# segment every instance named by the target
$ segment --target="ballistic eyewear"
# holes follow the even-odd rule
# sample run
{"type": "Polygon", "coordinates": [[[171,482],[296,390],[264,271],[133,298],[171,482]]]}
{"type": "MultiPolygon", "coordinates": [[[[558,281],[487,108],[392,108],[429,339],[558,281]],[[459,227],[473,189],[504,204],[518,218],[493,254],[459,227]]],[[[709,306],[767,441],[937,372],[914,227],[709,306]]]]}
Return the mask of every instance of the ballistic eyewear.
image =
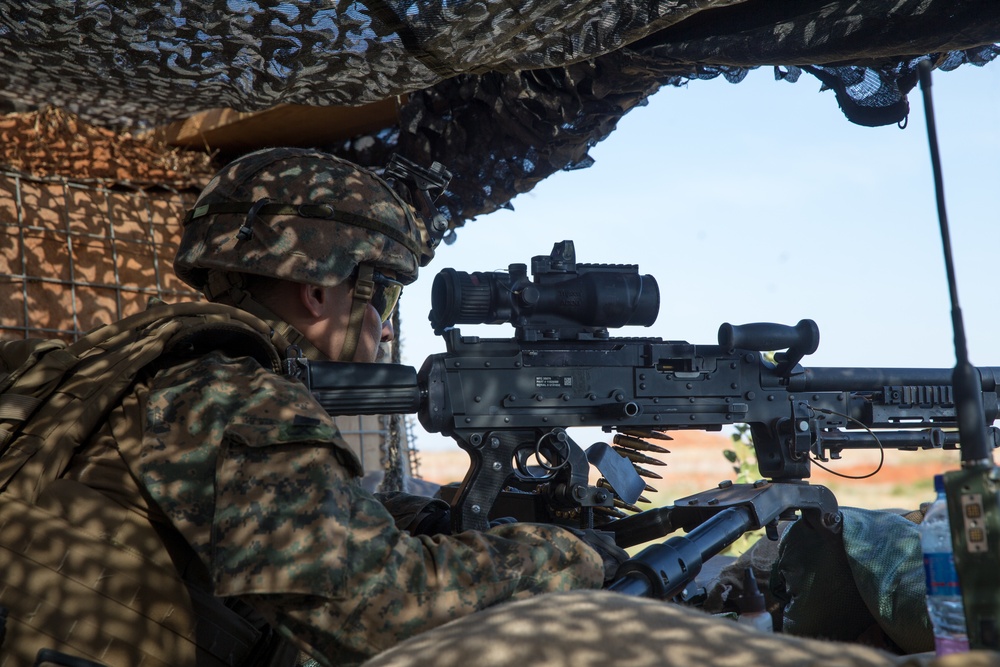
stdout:
{"type": "Polygon", "coordinates": [[[375,270],[372,277],[374,283],[373,294],[370,303],[379,313],[381,322],[384,323],[391,317],[396,307],[404,285],[400,282],[390,278],[375,270]]]}

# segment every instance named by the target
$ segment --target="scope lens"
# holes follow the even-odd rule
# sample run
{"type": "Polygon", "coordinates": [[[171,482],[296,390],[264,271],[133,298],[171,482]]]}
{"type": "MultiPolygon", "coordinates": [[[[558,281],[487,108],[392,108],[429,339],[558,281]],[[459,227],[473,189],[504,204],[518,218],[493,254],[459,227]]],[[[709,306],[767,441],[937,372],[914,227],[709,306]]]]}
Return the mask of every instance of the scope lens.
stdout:
{"type": "Polygon", "coordinates": [[[457,324],[475,324],[491,322],[495,318],[493,298],[494,286],[499,280],[494,274],[478,272],[472,274],[447,268],[439,272],[432,285],[431,299],[432,309],[429,318],[435,331],[439,331],[457,324]]]}

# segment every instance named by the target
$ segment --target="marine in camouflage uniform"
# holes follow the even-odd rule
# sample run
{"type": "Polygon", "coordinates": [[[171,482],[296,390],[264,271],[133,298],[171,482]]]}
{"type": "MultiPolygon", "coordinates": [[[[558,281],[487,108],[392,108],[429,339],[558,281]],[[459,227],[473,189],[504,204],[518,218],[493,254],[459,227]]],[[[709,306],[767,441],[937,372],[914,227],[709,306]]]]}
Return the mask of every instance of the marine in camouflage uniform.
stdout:
{"type": "MultiPolygon", "coordinates": [[[[221,351],[169,362],[137,387],[101,432],[77,454],[67,474],[147,517],[155,525],[178,531],[204,565],[213,594],[247,603],[310,656],[339,665],[356,663],[425,630],[501,602],[553,591],[600,587],[604,578],[602,556],[571,532],[554,526],[513,524],[457,535],[415,535],[399,530],[387,509],[355,481],[362,471],[332,422],[302,384],[271,372],[251,357],[235,357],[221,351]]],[[[308,357],[372,361],[379,342],[393,335],[387,321],[400,285],[415,280],[424,246],[411,208],[376,175],[326,154],[296,149],[268,149],[237,160],[215,176],[188,216],[175,266],[180,277],[214,300],[247,310],[270,324],[279,354],[294,344],[308,357]],[[275,279],[291,282],[280,295],[308,294],[317,313],[300,330],[274,311],[298,312],[280,300],[259,298],[275,279]],[[337,289],[349,299],[348,304],[330,302],[337,289]]]]}
{"type": "MultiPolygon", "coordinates": [[[[179,568],[234,609],[249,609],[323,664],[350,665],[374,656],[365,667],[422,665],[613,664],[628,667],[767,664],[795,666],[836,665],[851,667],[998,665],[997,655],[972,654],[959,659],[905,659],[866,647],[764,634],[681,607],[599,591],[567,591],[600,587],[609,561],[566,529],[514,523],[455,536],[413,534],[398,528],[414,523],[393,513],[355,482],[361,467],[340,438],[335,426],[302,385],[278,375],[250,357],[230,354],[223,350],[164,360],[158,371],[142,381],[73,460],[66,477],[95,489],[152,525],[161,537],[129,545],[142,553],[166,549],[179,568]],[[177,548],[175,533],[188,550],[177,548]]],[[[372,360],[381,338],[392,338],[384,320],[392,308],[392,289],[415,278],[422,249],[412,212],[378,177],[327,155],[280,148],[249,155],[226,168],[207,188],[188,218],[176,265],[179,275],[215,300],[247,311],[271,324],[273,345],[281,355],[293,344],[309,357],[372,360]],[[320,315],[310,320],[276,314],[305,298],[320,315]],[[269,290],[275,278],[300,287],[269,290]],[[346,298],[335,304],[327,301],[334,292],[346,298]]],[[[295,657],[278,652],[271,665],[295,657]]]]}

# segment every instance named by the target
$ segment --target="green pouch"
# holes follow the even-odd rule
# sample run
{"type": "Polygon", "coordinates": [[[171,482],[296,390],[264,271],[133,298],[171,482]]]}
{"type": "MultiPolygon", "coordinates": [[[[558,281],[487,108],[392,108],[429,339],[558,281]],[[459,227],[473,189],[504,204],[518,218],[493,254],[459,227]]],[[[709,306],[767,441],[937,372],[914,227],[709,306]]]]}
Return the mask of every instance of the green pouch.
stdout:
{"type": "Polygon", "coordinates": [[[783,631],[793,635],[869,643],[907,653],[933,650],[933,637],[925,605],[925,588],[918,526],[895,512],[842,507],[843,523],[840,535],[813,529],[803,521],[797,521],[784,534],[772,575],[772,594],[784,602],[783,631]]]}

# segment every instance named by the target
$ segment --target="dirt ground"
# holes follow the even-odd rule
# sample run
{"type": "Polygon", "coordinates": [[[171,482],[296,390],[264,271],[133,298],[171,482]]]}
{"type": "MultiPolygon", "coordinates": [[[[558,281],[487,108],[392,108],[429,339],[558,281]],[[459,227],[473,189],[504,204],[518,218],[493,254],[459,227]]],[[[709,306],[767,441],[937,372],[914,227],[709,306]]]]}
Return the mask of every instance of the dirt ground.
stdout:
{"type": "MultiPolygon", "coordinates": [[[[887,450],[881,470],[871,478],[858,480],[843,479],[813,466],[812,483],[824,485],[831,489],[842,506],[912,509],[933,498],[932,482],[934,474],[958,468],[959,452],[926,451],[910,452],[887,450]]],[[[677,499],[715,486],[722,480],[735,480],[736,474],[722,452],[734,446],[728,435],[691,431],[672,434],[675,439],[665,444],[671,453],[659,456],[668,465],[660,467],[645,466],[663,475],[663,480],[648,480],[658,490],[658,494],[646,494],[654,504],[671,504],[677,499]]],[[[468,455],[457,447],[444,451],[423,451],[418,454],[420,477],[436,483],[460,481],[468,469],[468,455]]],[[[840,474],[858,476],[873,472],[879,465],[879,451],[853,451],[844,453],[843,459],[824,464],[840,474]]]]}

